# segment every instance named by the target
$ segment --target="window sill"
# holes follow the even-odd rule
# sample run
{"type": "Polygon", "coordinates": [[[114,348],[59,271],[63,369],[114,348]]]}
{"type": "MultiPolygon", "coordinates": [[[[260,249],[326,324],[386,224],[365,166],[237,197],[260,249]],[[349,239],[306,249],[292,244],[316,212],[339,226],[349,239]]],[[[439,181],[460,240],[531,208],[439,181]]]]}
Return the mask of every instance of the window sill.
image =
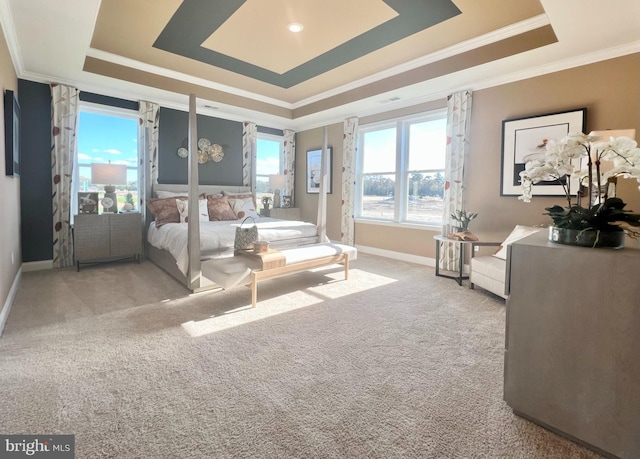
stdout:
{"type": "Polygon", "coordinates": [[[363,224],[381,226],[385,226],[399,228],[416,229],[441,233],[442,229],[442,225],[435,225],[423,224],[411,222],[398,222],[386,220],[364,219],[360,218],[356,218],[355,223],[359,224],[363,224]]]}

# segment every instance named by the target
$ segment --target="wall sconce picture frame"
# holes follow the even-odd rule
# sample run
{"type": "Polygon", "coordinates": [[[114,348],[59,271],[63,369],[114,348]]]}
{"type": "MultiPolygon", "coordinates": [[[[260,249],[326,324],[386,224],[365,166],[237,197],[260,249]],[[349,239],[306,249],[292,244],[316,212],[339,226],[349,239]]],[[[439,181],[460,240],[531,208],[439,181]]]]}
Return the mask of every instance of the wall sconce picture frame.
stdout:
{"type": "Polygon", "coordinates": [[[4,95],[4,109],[5,131],[5,163],[6,175],[18,177],[20,174],[20,115],[21,113],[20,106],[12,90],[5,90],[4,95]]]}
{"type": "MultiPolygon", "coordinates": [[[[306,171],[307,193],[313,194],[315,193],[319,193],[320,177],[322,153],[322,148],[307,151],[307,167],[306,171]]],[[[332,194],[332,147],[327,148],[329,159],[328,164],[329,187],[327,193],[332,194]]]]}
{"type": "MultiPolygon", "coordinates": [[[[546,142],[551,139],[561,139],[569,134],[582,132],[586,123],[586,108],[572,110],[502,121],[502,149],[501,196],[518,196],[522,194],[519,173],[524,170],[526,162],[538,156],[543,156],[546,151],[546,142]]],[[[533,186],[532,195],[565,196],[563,186],[556,181],[540,182],[533,186]]],[[[578,184],[572,182],[572,189],[577,189],[578,184]]]]}
{"type": "Polygon", "coordinates": [[[99,192],[78,192],[78,214],[98,214],[99,206],[99,192]]]}

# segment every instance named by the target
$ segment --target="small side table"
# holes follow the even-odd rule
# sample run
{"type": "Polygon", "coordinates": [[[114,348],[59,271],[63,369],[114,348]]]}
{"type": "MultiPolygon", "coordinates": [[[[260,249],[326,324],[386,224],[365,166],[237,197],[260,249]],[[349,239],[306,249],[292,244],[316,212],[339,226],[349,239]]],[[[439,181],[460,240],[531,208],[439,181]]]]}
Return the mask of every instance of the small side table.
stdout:
{"type": "Polygon", "coordinates": [[[476,241],[471,241],[452,239],[441,235],[433,236],[436,241],[436,255],[435,276],[444,277],[456,280],[457,284],[461,286],[464,279],[469,279],[468,275],[464,276],[464,264],[466,248],[466,244],[470,245],[476,241]],[[439,268],[440,252],[441,243],[448,243],[459,244],[460,246],[459,268],[457,275],[453,276],[441,273],[439,268]]]}

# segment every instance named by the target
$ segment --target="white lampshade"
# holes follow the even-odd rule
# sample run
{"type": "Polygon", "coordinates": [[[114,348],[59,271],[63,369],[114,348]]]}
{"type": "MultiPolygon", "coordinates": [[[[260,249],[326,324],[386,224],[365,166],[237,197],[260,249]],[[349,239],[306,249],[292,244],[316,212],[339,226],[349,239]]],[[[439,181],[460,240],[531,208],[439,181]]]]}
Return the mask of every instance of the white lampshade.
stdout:
{"type": "Polygon", "coordinates": [[[269,187],[275,190],[279,190],[285,188],[286,184],[286,176],[284,175],[275,174],[273,175],[269,175],[269,187]]]}
{"type": "Polygon", "coordinates": [[[127,166],[120,164],[100,164],[92,163],[91,184],[108,185],[123,185],[127,183],[127,166]]]}

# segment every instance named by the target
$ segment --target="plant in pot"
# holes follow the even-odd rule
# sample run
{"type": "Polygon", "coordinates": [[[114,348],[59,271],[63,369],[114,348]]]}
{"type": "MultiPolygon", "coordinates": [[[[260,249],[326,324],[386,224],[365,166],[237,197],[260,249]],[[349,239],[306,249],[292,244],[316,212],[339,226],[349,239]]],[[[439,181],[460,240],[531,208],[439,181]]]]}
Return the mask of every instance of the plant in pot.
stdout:
{"type": "Polygon", "coordinates": [[[554,223],[549,232],[549,239],[554,242],[593,247],[610,247],[619,248],[624,245],[625,232],[636,239],[640,233],[632,227],[640,227],[640,214],[624,209],[626,205],[620,198],[610,196],[610,184],[615,184],[618,177],[635,178],[640,182],[640,149],[632,138],[623,136],[616,138],[610,137],[608,141],[601,141],[600,137],[578,133],[569,135],[558,141],[552,140],[547,141],[544,155],[537,155],[525,164],[525,170],[520,173],[521,185],[523,194],[518,198],[527,203],[531,201],[533,185],[543,181],[554,181],[562,185],[567,203],[566,207],[556,205],[545,208],[554,223]],[[572,176],[578,185],[574,196],[571,189],[572,176]],[[603,171],[603,161],[611,162],[611,167],[603,171]],[[588,205],[582,206],[582,199],[586,199],[588,205]]]}
{"type": "Polygon", "coordinates": [[[467,212],[466,210],[458,210],[450,214],[451,220],[459,222],[459,232],[469,231],[469,223],[479,215],[476,213],[467,212]]]}

